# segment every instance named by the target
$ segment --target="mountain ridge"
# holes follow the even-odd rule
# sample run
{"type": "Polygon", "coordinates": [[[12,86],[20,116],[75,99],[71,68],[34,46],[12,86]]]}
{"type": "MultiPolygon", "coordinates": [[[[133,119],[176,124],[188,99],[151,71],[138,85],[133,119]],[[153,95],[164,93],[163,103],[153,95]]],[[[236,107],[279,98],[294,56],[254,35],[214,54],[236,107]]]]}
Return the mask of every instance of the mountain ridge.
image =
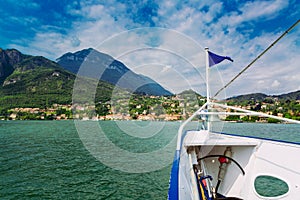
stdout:
{"type": "Polygon", "coordinates": [[[63,55],[56,59],[57,63],[67,70],[76,74],[79,73],[89,77],[97,78],[100,77],[99,79],[105,81],[122,88],[128,89],[134,93],[141,94],[153,95],[162,96],[169,96],[173,94],[164,88],[159,84],[150,78],[143,75],[137,74],[132,71],[120,61],[115,59],[111,56],[107,54],[98,51],[92,48],[88,48],[73,53],[69,52],[63,55]]]}
{"type": "Polygon", "coordinates": [[[23,54],[17,50],[15,49],[9,49],[5,50],[1,48],[0,49],[0,84],[2,84],[5,79],[11,74],[12,74],[17,64],[21,62],[25,59],[30,58],[30,55],[27,55],[23,54]]]}
{"type": "MultiPolygon", "coordinates": [[[[23,54],[16,50],[1,50],[0,65],[3,72],[1,77],[2,79],[0,86],[0,109],[5,110],[17,107],[38,107],[42,108],[51,106],[53,104],[72,104],[72,96],[74,84],[76,77],[76,75],[64,69],[57,63],[41,56],[32,56],[23,54]],[[6,55],[13,51],[14,56],[6,55]],[[10,69],[10,73],[3,70],[10,69]],[[12,59],[17,58],[17,61],[12,59]]],[[[112,91],[119,93],[125,93],[128,92],[103,81],[97,81],[98,85],[95,96],[95,101],[108,101],[111,97],[112,91]]],[[[88,86],[96,82],[87,78],[83,82],[86,89],[88,86]]]]}
{"type": "Polygon", "coordinates": [[[241,101],[247,100],[249,101],[254,99],[257,100],[263,100],[267,98],[274,98],[290,100],[300,100],[300,90],[297,90],[297,91],[285,93],[278,95],[269,95],[262,93],[253,93],[241,95],[236,96],[228,98],[225,100],[232,101],[230,100],[241,101]]]}
{"type": "MultiPolygon", "coordinates": [[[[0,104],[8,107],[19,106],[28,106],[32,105],[45,106],[52,103],[71,103],[71,99],[73,86],[76,75],[63,68],[55,62],[41,56],[26,55],[15,49],[10,49],[4,50],[0,48],[0,98],[1,96],[0,104]]],[[[286,93],[279,95],[268,95],[261,93],[254,93],[227,98],[228,101],[233,100],[239,101],[246,100],[262,100],[270,98],[277,98],[287,100],[300,100],[300,90],[292,92],[286,93]]],[[[103,81],[99,81],[99,87],[97,91],[96,101],[106,101],[110,99],[111,93],[116,87],[103,81]]],[[[108,65],[112,68],[115,69],[121,64],[115,61],[114,65],[108,65]]],[[[113,63],[114,59],[110,57],[110,61],[113,63]]],[[[72,53],[67,55],[72,57],[72,53]]],[[[126,71],[126,68],[119,68],[122,69],[126,71]]],[[[87,50],[85,54],[89,53],[87,50]]],[[[130,92],[126,90],[123,92],[130,92]]],[[[119,87],[118,90],[122,91],[119,87]]]]}

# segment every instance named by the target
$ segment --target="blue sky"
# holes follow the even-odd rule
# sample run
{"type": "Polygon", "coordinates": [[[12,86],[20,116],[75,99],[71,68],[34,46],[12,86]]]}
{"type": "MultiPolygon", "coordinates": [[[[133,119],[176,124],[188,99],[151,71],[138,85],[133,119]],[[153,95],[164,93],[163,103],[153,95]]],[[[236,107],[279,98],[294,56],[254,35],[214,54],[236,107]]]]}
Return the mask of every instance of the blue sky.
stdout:
{"type": "MultiPolygon", "coordinates": [[[[246,1],[230,0],[226,1],[206,0],[197,1],[153,0],[130,1],[120,0],[89,0],[85,1],[75,0],[2,0],[0,8],[0,47],[4,49],[15,48],[26,54],[41,55],[53,60],[67,52],[72,52],[91,47],[115,56],[135,72],[147,75],[159,82],[165,87],[175,93],[191,88],[203,94],[203,77],[196,76],[193,70],[186,67],[183,61],[179,67],[170,56],[163,54],[164,62],[160,63],[161,57],[158,53],[145,51],[132,55],[120,56],[121,47],[131,44],[124,36],[124,32],[146,27],[170,29],[169,37],[160,37],[165,31],[158,32],[154,31],[156,35],[143,40],[150,47],[161,49],[171,48],[175,49],[184,46],[185,53],[192,53],[186,48],[189,41],[193,40],[202,47],[208,46],[213,52],[232,57],[236,62],[218,65],[213,73],[221,74],[223,78],[223,83],[226,83],[289,27],[300,18],[300,3],[296,0],[262,0],[246,1]],[[108,51],[102,44],[113,39],[120,46],[110,46],[115,52],[108,51]],[[175,39],[176,47],[165,46],[169,40],[172,35],[175,39]],[[178,34],[183,34],[185,39],[176,39],[178,34]]],[[[270,94],[280,94],[300,90],[300,64],[299,51],[300,42],[299,38],[300,32],[298,26],[284,38],[259,61],[226,90],[226,96],[258,92],[270,94]]],[[[202,71],[203,63],[197,65],[202,71]]],[[[136,30],[134,34],[140,35],[136,30]]],[[[199,55],[204,54],[200,50],[199,55]]],[[[193,54],[190,58],[197,55],[193,54]]]]}

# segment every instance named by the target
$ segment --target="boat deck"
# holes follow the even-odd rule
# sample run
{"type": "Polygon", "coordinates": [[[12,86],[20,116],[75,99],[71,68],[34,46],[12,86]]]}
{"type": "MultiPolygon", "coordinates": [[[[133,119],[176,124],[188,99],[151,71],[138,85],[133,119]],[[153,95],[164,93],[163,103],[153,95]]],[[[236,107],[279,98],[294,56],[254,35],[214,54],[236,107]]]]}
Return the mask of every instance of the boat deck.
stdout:
{"type": "Polygon", "coordinates": [[[183,143],[184,147],[195,146],[256,146],[260,143],[258,141],[250,138],[239,137],[235,136],[225,135],[214,133],[210,133],[209,134],[207,130],[202,130],[198,131],[188,131],[183,143]]]}

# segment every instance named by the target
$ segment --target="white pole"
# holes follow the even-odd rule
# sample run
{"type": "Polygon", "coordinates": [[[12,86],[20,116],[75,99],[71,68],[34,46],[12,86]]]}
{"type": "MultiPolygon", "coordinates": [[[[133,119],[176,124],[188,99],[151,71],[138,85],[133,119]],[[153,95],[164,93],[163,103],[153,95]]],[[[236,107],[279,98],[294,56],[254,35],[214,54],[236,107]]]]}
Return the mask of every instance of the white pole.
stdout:
{"type": "Polygon", "coordinates": [[[193,115],[190,116],[187,120],[182,123],[178,130],[177,146],[176,150],[180,150],[181,149],[182,141],[183,138],[182,137],[184,130],[185,126],[191,121],[192,121],[192,119],[196,117],[199,113],[200,112],[207,107],[207,103],[205,103],[202,107],[197,110],[199,111],[194,112],[193,115]]]}
{"type": "Polygon", "coordinates": [[[208,104],[210,100],[209,85],[209,54],[208,52],[209,48],[207,47],[205,48],[206,56],[206,79],[207,95],[207,102],[208,104]]]}
{"type": "MultiPolygon", "coordinates": [[[[209,80],[209,54],[208,52],[209,48],[207,47],[205,47],[206,57],[206,80],[207,96],[207,109],[209,112],[210,100],[210,95],[209,80]]],[[[208,118],[207,125],[207,129],[209,133],[210,130],[210,123],[208,118]]]]}

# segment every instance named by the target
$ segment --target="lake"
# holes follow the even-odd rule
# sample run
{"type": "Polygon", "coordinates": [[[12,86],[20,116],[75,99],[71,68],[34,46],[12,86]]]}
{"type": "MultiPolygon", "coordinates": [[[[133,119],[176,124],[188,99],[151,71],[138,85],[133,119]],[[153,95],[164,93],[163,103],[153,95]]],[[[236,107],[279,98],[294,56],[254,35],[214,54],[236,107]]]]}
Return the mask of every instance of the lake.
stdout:
{"type": "MultiPolygon", "coordinates": [[[[167,197],[170,171],[176,144],[176,137],[180,122],[119,121],[0,121],[0,199],[7,199],[166,199],[167,197]]],[[[221,128],[223,132],[229,132],[237,134],[256,136],[300,143],[299,125],[288,124],[222,123],[221,128]]],[[[197,124],[193,123],[192,127],[196,128],[197,124]]]]}

